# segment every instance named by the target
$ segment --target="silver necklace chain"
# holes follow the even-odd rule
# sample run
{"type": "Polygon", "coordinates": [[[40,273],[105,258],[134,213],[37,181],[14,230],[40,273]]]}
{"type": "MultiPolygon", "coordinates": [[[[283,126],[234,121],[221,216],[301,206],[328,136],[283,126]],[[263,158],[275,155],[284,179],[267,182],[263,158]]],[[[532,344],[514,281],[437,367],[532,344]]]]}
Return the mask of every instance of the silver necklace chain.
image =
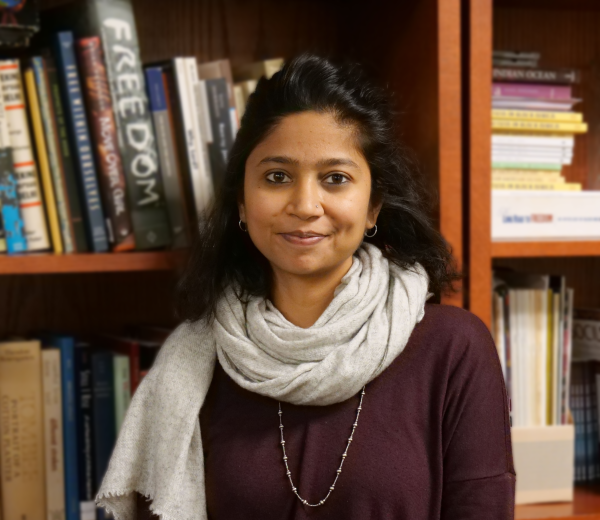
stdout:
{"type": "Polygon", "coordinates": [[[365,387],[363,387],[358,408],[356,414],[356,418],[352,428],[351,434],[349,438],[338,469],[337,468],[335,479],[326,496],[317,503],[313,504],[302,498],[293,483],[290,470],[288,466],[288,458],[285,449],[285,442],[283,432],[282,415],[281,402],[279,402],[279,411],[278,411],[280,426],[279,424],[281,438],[280,442],[283,453],[283,459],[286,470],[286,474],[290,482],[292,490],[299,500],[305,505],[311,507],[315,507],[322,506],[330,496],[334,489],[340,475],[342,471],[342,467],[347,456],[350,445],[353,439],[353,436],[358,423],[358,419],[362,408],[362,404],[365,393],[365,387]]]}

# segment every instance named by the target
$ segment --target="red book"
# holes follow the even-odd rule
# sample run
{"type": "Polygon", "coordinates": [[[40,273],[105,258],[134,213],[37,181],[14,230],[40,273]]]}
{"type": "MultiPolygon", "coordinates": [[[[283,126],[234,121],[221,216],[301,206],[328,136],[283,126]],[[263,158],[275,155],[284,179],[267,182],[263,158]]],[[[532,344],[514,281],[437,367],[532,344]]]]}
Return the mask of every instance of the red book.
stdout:
{"type": "Polygon", "coordinates": [[[113,251],[125,251],[135,249],[135,240],[126,190],[126,180],[120,153],[116,126],[108,80],[103,58],[100,37],[91,37],[77,40],[76,47],[82,78],[83,91],[88,111],[95,155],[97,162],[103,204],[108,222],[109,238],[113,251]]]}

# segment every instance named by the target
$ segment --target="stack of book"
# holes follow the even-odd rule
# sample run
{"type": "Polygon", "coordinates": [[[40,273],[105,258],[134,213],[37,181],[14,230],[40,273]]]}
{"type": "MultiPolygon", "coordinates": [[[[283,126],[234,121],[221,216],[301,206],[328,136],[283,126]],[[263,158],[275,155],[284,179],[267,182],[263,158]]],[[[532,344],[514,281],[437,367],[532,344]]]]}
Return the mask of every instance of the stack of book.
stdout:
{"type": "Polygon", "coordinates": [[[132,395],[152,363],[160,346],[169,334],[169,330],[156,327],[137,327],[132,335],[120,337],[104,336],[86,340],[66,335],[45,334],[37,339],[0,343],[0,516],[3,520],[34,519],[103,520],[105,511],[96,509],[94,499],[107,467],[119,431],[132,395]]]}
{"type": "Polygon", "coordinates": [[[570,405],[575,426],[575,482],[589,482],[600,478],[600,438],[599,434],[600,404],[599,392],[600,388],[600,309],[575,309],[573,323],[573,355],[571,393],[570,405]]]}
{"type": "MultiPolygon", "coordinates": [[[[11,254],[46,251],[55,253],[112,252],[187,247],[209,207],[224,175],[227,158],[239,125],[232,71],[228,59],[199,64],[195,57],[181,57],[145,66],[141,62],[132,6],[128,1],[78,0],[41,14],[42,31],[35,40],[30,58],[0,60],[0,237],[0,252],[11,254]]],[[[239,80],[256,82],[262,74],[272,74],[282,66],[282,59],[240,66],[239,80]]]]}
{"type": "Polygon", "coordinates": [[[539,53],[514,53],[506,51],[494,51],[492,102],[492,234],[493,239],[564,238],[600,236],[600,214],[596,207],[600,199],[600,193],[581,193],[582,183],[568,182],[563,174],[563,166],[572,164],[576,135],[587,132],[587,125],[583,120],[583,114],[572,109],[581,100],[573,97],[573,85],[579,82],[580,74],[578,70],[547,69],[538,67],[539,53]]]}
{"type": "Polygon", "coordinates": [[[538,426],[568,424],[569,420],[569,391],[572,339],[573,290],[566,287],[565,280],[562,276],[527,274],[499,270],[494,272],[493,313],[492,329],[512,407],[512,426],[538,426]]]}

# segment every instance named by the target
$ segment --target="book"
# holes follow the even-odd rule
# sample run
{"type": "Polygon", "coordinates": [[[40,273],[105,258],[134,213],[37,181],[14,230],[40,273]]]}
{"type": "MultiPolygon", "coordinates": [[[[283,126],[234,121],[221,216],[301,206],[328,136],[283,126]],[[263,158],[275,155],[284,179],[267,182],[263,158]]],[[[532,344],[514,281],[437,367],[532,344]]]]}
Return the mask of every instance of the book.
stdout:
{"type": "Polygon", "coordinates": [[[114,389],[115,425],[115,430],[117,436],[122,425],[131,400],[131,385],[130,374],[129,357],[122,354],[113,354],[114,389]]]}
{"type": "Polygon", "coordinates": [[[62,423],[63,419],[62,405],[60,348],[47,348],[42,350],[43,398],[44,406],[43,410],[45,449],[46,516],[46,520],[59,520],[65,518],[65,484],[62,423]]]}
{"type": "Polygon", "coordinates": [[[492,79],[496,82],[500,81],[538,83],[576,84],[580,82],[580,71],[572,69],[553,69],[531,68],[499,67],[492,67],[492,79]]]}
{"type": "MultiPolygon", "coordinates": [[[[113,353],[105,351],[95,351],[91,357],[92,379],[93,418],[94,458],[95,480],[98,488],[102,481],[116,440],[115,411],[114,376],[113,367],[113,353]]],[[[98,491],[94,489],[94,494],[98,491]]]]}
{"type": "Polygon", "coordinates": [[[76,401],[75,414],[77,425],[78,474],[79,480],[79,503],[81,520],[96,520],[96,509],[94,501],[96,486],[95,478],[93,432],[94,432],[93,413],[92,380],[92,349],[87,343],[76,342],[74,352],[75,390],[76,401]]]}
{"type": "MultiPolygon", "coordinates": [[[[14,172],[12,150],[10,139],[8,123],[4,102],[4,96],[0,94],[0,213],[2,218],[2,222],[6,247],[8,254],[21,253],[27,251],[27,244],[24,233],[23,222],[19,206],[19,200],[17,194],[17,181],[14,172]]],[[[0,89],[2,88],[1,79],[0,81],[0,89]]]]}
{"type": "Polygon", "coordinates": [[[561,239],[600,239],[600,192],[589,191],[573,192],[549,191],[496,190],[492,192],[492,240],[561,239]]]}
{"type": "Polygon", "coordinates": [[[6,253],[7,249],[6,242],[6,238],[5,234],[3,221],[2,216],[2,204],[0,199],[0,254],[6,253]]]}
{"type": "Polygon", "coordinates": [[[535,170],[558,171],[560,172],[562,168],[562,164],[558,163],[546,163],[524,162],[515,162],[493,161],[492,164],[492,169],[497,170],[535,170]]]}
{"type": "Polygon", "coordinates": [[[213,178],[215,185],[219,187],[224,178],[228,160],[229,152],[233,146],[234,132],[231,126],[230,108],[228,99],[227,81],[223,78],[210,79],[205,80],[208,102],[209,116],[212,133],[212,144],[210,148],[212,164],[213,178]]]}
{"type": "Polygon", "coordinates": [[[56,335],[46,334],[41,337],[44,347],[54,347],[60,349],[61,375],[62,413],[64,468],[65,478],[64,482],[65,490],[65,520],[80,520],[78,461],[77,426],[77,416],[76,412],[77,402],[75,387],[75,342],[73,337],[65,335],[56,335]]]}
{"type": "Polygon", "coordinates": [[[59,168],[66,190],[66,199],[71,230],[73,252],[89,252],[81,201],[74,163],[75,159],[72,155],[64,109],[54,57],[47,50],[44,54],[44,72],[47,78],[48,87],[50,94],[49,104],[52,115],[52,125],[54,129],[59,168]]]}
{"type": "Polygon", "coordinates": [[[0,343],[0,439],[0,451],[1,469],[0,482],[5,520],[39,520],[46,517],[45,501],[44,440],[41,359],[41,350],[39,341],[16,341],[0,343]]]}
{"type": "Polygon", "coordinates": [[[578,104],[582,99],[574,98],[568,100],[556,99],[538,99],[528,98],[506,97],[492,97],[492,109],[509,109],[532,110],[568,111],[573,110],[574,106],[578,104]]]}
{"type": "Polygon", "coordinates": [[[120,151],[113,109],[106,72],[103,60],[101,44],[99,37],[77,39],[76,44],[84,95],[88,112],[93,143],[98,170],[103,204],[109,232],[109,241],[113,244],[112,249],[117,252],[126,251],[135,249],[135,240],[127,197],[126,181],[120,151]]]}
{"type": "Polygon", "coordinates": [[[500,83],[494,82],[492,85],[492,96],[497,97],[509,97],[530,98],[538,100],[550,99],[563,100],[568,100],[572,98],[572,90],[571,86],[565,85],[538,84],[532,83],[500,83]]]}
{"type": "Polygon", "coordinates": [[[572,123],[562,122],[540,121],[518,120],[492,119],[492,130],[523,131],[527,132],[556,133],[586,133],[588,128],[586,123],[572,123]]]}
{"type": "Polygon", "coordinates": [[[593,360],[600,361],[600,309],[592,308],[575,308],[573,312],[573,350],[572,354],[574,362],[591,361],[593,360]]]}
{"type": "Polygon", "coordinates": [[[544,121],[567,122],[582,122],[583,118],[583,114],[579,112],[569,112],[559,111],[555,112],[551,111],[536,111],[501,109],[492,109],[492,118],[495,119],[521,120],[544,121]]]}
{"type": "Polygon", "coordinates": [[[32,68],[28,67],[24,73],[25,84],[29,103],[31,119],[39,166],[40,175],[43,187],[46,212],[51,236],[53,249],[56,255],[63,253],[63,246],[61,232],[61,225],[59,221],[54,185],[50,169],[41,114],[34,73],[32,68]]]}
{"type": "Polygon", "coordinates": [[[47,73],[46,73],[44,59],[40,56],[36,56],[31,59],[31,64],[34,74],[41,119],[43,124],[43,130],[49,167],[54,191],[56,208],[60,224],[60,233],[64,252],[72,254],[75,250],[73,224],[67,199],[67,188],[59,153],[59,143],[57,134],[56,119],[53,107],[47,73]]]}
{"type": "Polygon", "coordinates": [[[565,177],[558,171],[530,170],[492,170],[492,181],[519,182],[566,182],[565,177]]]}
{"type": "Polygon", "coordinates": [[[546,147],[564,149],[562,148],[573,149],[574,145],[574,136],[553,136],[531,135],[520,133],[511,134],[509,133],[504,133],[502,134],[492,134],[492,146],[500,145],[521,146],[529,148],[532,147],[546,147]]]}
{"type": "Polygon", "coordinates": [[[228,102],[230,118],[230,125],[232,133],[232,139],[235,139],[239,125],[240,116],[236,109],[233,76],[229,59],[221,59],[209,62],[198,63],[198,72],[200,80],[206,80],[223,78],[226,82],[228,97],[228,102]]]}
{"type": "Polygon", "coordinates": [[[173,248],[183,248],[189,246],[191,238],[186,200],[183,190],[183,181],[180,175],[175,140],[173,116],[161,67],[149,67],[145,70],[150,106],[153,117],[155,133],[157,137],[157,142],[161,171],[169,217],[173,248]]]}
{"type": "Polygon", "coordinates": [[[581,183],[551,182],[503,181],[492,180],[492,190],[539,190],[562,191],[581,191],[582,187],[581,183]]]}
{"type": "Polygon", "coordinates": [[[136,25],[131,0],[78,0],[56,10],[54,17],[58,17],[63,27],[69,27],[80,37],[98,36],[101,40],[105,64],[127,186],[127,190],[135,238],[136,249],[142,250],[153,249],[170,245],[171,239],[164,193],[159,168],[159,160],[140,56],[136,25]]]}
{"type": "Polygon", "coordinates": [[[66,116],[70,142],[76,152],[74,161],[85,219],[88,243],[92,252],[106,252],[109,248],[108,239],[93,155],[92,147],[80,84],[78,68],[75,57],[73,33],[69,31],[65,31],[56,34],[54,42],[58,73],[66,116]]]}
{"type": "Polygon", "coordinates": [[[7,118],[13,159],[13,171],[17,181],[17,193],[19,200],[19,207],[23,223],[23,228],[28,251],[41,251],[49,249],[51,246],[43,204],[40,182],[33,154],[27,119],[25,100],[21,81],[19,60],[0,60],[0,79],[7,118]]]}

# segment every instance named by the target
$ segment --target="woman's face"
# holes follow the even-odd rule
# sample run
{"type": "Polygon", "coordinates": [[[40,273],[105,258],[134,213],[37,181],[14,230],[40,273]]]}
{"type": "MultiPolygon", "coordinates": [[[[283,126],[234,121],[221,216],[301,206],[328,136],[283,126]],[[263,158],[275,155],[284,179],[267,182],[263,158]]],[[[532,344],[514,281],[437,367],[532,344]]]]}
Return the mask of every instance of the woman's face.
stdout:
{"type": "Polygon", "coordinates": [[[340,267],[345,262],[350,266],[352,256],[361,243],[366,229],[374,227],[380,207],[373,208],[370,202],[371,178],[369,166],[356,145],[355,128],[349,125],[341,125],[329,114],[310,111],[287,116],[274,129],[252,152],[246,162],[243,199],[239,204],[240,218],[246,225],[251,239],[260,252],[268,259],[276,274],[317,275],[340,267]]]}

